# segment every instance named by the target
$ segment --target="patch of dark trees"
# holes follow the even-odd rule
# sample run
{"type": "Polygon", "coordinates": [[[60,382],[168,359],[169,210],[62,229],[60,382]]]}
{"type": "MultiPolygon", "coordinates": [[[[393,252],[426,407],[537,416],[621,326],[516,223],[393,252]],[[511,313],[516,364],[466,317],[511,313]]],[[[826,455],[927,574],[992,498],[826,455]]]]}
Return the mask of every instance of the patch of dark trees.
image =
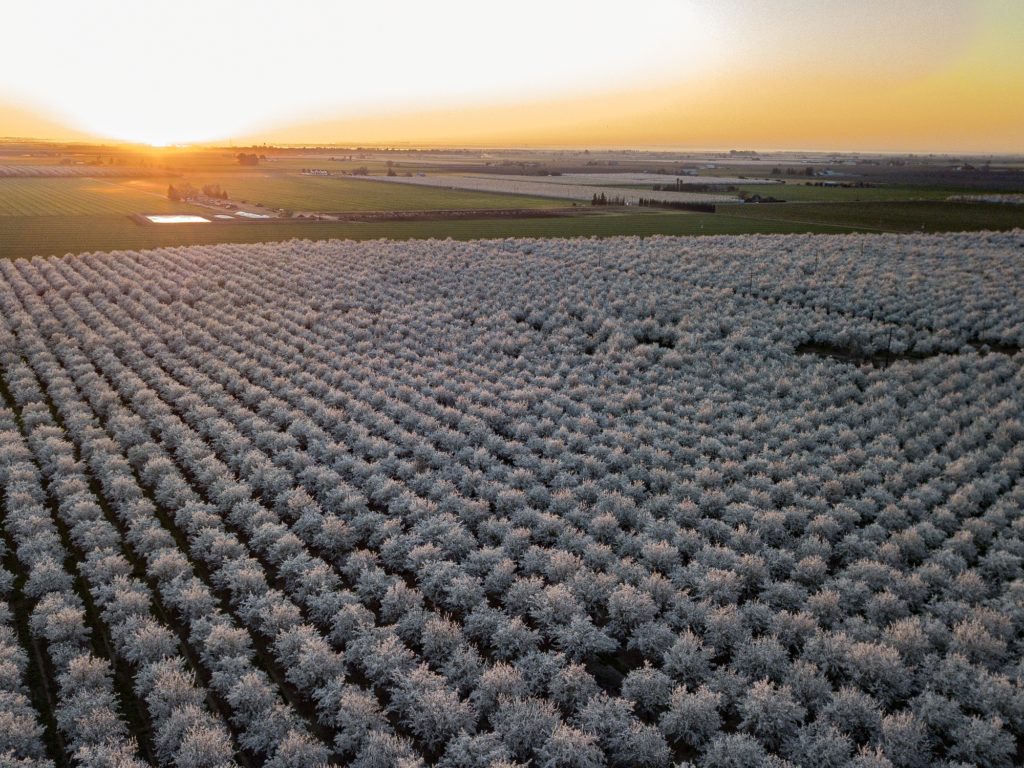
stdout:
{"type": "Polygon", "coordinates": [[[680,178],[676,178],[674,183],[668,184],[653,184],[653,191],[692,191],[699,187],[705,192],[711,191],[711,185],[703,184],[687,184],[680,178]]]}
{"type": "Polygon", "coordinates": [[[738,196],[744,203],[753,203],[757,204],[764,203],[781,203],[786,201],[769,195],[762,195],[758,193],[752,193],[745,191],[741,191],[738,196]]]}
{"type": "Polygon", "coordinates": [[[636,333],[633,334],[637,344],[648,345],[655,345],[663,349],[674,349],[676,342],[675,334],[668,331],[659,329],[658,331],[651,331],[636,333]]]}
{"type": "MultiPolygon", "coordinates": [[[[653,198],[639,198],[637,202],[638,206],[707,213],[716,213],[715,204],[657,200],[653,198]]],[[[610,196],[603,192],[592,195],[591,206],[626,206],[627,202],[623,196],[610,196]]]]}
{"type": "Polygon", "coordinates": [[[201,195],[210,198],[225,200],[230,199],[227,191],[221,188],[220,184],[210,184],[204,185],[200,191],[189,183],[185,182],[178,185],[169,185],[167,195],[168,199],[174,202],[185,201],[195,199],[201,195]]]}
{"type": "Polygon", "coordinates": [[[804,176],[813,177],[815,174],[815,169],[811,166],[807,166],[802,168],[795,168],[789,167],[784,170],[778,167],[772,168],[771,175],[775,176],[779,175],[796,176],[800,175],[804,176]]]}
{"type": "Polygon", "coordinates": [[[639,206],[671,209],[705,213],[716,213],[716,207],[714,204],[676,201],[665,201],[648,198],[639,198],[638,203],[639,206]]]}
{"type": "MultiPolygon", "coordinates": [[[[794,352],[798,355],[812,355],[857,365],[869,364],[876,368],[884,368],[895,362],[918,362],[942,355],[959,354],[958,351],[931,350],[927,351],[916,350],[912,347],[902,352],[895,352],[890,349],[869,351],[854,345],[838,345],[832,343],[813,340],[796,345],[794,352]]],[[[994,354],[1014,355],[1021,352],[1021,345],[974,339],[965,342],[981,355],[994,354]]]]}
{"type": "Polygon", "coordinates": [[[591,201],[591,205],[596,206],[622,206],[627,205],[624,196],[608,196],[605,192],[600,193],[594,193],[591,201]]]}

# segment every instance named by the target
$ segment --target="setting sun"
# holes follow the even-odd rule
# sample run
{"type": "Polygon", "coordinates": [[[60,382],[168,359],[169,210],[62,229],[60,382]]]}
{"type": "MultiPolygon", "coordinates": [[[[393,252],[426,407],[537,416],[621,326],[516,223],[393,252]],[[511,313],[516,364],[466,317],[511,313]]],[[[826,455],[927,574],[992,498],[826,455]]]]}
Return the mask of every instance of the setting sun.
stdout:
{"type": "Polygon", "coordinates": [[[530,0],[499,14],[472,2],[340,4],[300,0],[283,13],[275,2],[246,3],[244,12],[226,3],[184,2],[154,24],[148,6],[126,1],[66,4],[55,14],[48,4],[19,4],[5,11],[6,28],[16,31],[0,50],[0,121],[5,101],[63,123],[69,132],[154,145],[219,141],[354,141],[494,143],[515,138],[532,145],[710,146],[724,127],[733,143],[778,147],[895,149],[912,145],[923,132],[908,115],[956,123],[942,136],[929,135],[927,147],[952,150],[972,132],[967,148],[1009,148],[1024,131],[1024,54],[1014,31],[1024,23],[1024,6],[1011,0],[956,0],[809,4],[796,0],[768,5],[742,0],[714,3],[659,0],[625,12],[606,13],[588,3],[530,0]],[[118,42],[114,46],[88,45],[98,34],[118,42]],[[526,114],[537,117],[525,132],[519,126],[526,114]],[[807,66],[827,55],[828,67],[807,66]]]}
{"type": "Polygon", "coordinates": [[[248,2],[243,11],[226,3],[184,2],[155,25],[146,6],[131,2],[71,3],[56,16],[43,6],[22,5],[5,12],[9,28],[23,30],[0,50],[0,62],[8,73],[0,83],[0,95],[50,111],[74,127],[97,136],[155,144],[210,141],[249,136],[326,116],[365,116],[400,109],[457,108],[499,100],[510,103],[560,94],[602,92],[640,81],[664,82],[696,76],[726,62],[725,18],[700,5],[663,0],[646,4],[642,15],[582,14],[583,4],[527,0],[506,16],[493,17],[473,3],[341,5],[303,0],[282,14],[278,3],[248,2]],[[83,50],[84,41],[94,34],[114,34],[119,44],[83,50]],[[30,54],[41,64],[30,69],[15,64],[30,54]],[[67,67],[68,56],[77,49],[74,67],[67,67]],[[30,38],[23,50],[17,39],[30,38]]]}

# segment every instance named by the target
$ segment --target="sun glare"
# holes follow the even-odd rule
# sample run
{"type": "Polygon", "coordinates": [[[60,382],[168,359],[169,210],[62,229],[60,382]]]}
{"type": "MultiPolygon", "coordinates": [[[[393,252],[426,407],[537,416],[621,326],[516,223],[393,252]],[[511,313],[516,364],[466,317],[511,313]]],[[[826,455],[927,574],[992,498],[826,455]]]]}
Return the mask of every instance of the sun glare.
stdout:
{"type": "Polygon", "coordinates": [[[1020,0],[927,0],[822,2],[829,12],[807,13],[803,0],[764,4],[748,0],[652,0],[614,14],[578,0],[520,0],[501,12],[470,0],[438,0],[430,4],[385,0],[370,5],[294,0],[285,14],[270,0],[251,0],[241,15],[234,4],[183,0],[154,26],[150,5],[127,0],[98,0],[94,3],[65,3],[56,15],[48,3],[15,3],[3,13],[6,27],[19,30],[0,49],[0,135],[26,135],[4,105],[23,107],[76,134],[161,148],[217,142],[485,143],[519,141],[532,145],[704,146],[708,143],[840,147],[952,146],[974,137],[969,147],[1019,146],[1023,58],[1017,38],[1024,16],[1020,0]],[[95,45],[96,38],[116,36],[118,45],[95,45]]]}
{"type": "Polygon", "coordinates": [[[27,45],[10,40],[0,50],[5,83],[22,102],[53,110],[61,119],[96,136],[155,145],[228,140],[318,117],[348,117],[407,109],[427,109],[582,94],[708,71],[728,53],[723,19],[703,5],[667,0],[648,0],[644,14],[581,13],[578,4],[523,0],[496,24],[494,13],[469,0],[453,0],[417,5],[387,0],[373,7],[297,0],[286,15],[268,0],[253,0],[241,16],[233,4],[183,2],[180,10],[154,26],[148,5],[107,1],[108,13],[69,3],[57,17],[28,3],[12,7],[9,28],[46,30],[27,45]],[[115,47],[91,44],[101,19],[104,34],[145,28],[145,35],[121,34],[115,47]],[[67,59],[56,53],[81,49],[91,41],[76,68],[46,64],[67,59]],[[37,62],[28,72],[19,63],[27,60],[37,62]]]}

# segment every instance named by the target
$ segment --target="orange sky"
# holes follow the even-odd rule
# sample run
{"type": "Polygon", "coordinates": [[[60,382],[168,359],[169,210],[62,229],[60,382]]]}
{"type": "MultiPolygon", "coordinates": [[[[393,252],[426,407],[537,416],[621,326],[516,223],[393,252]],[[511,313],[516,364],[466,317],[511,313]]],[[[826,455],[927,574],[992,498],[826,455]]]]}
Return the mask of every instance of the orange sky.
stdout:
{"type": "Polygon", "coordinates": [[[463,0],[442,0],[430,5],[384,1],[365,13],[316,0],[294,0],[282,16],[280,6],[253,0],[243,20],[233,11],[183,0],[169,19],[157,19],[157,11],[120,0],[99,0],[94,4],[70,4],[58,15],[26,4],[12,12],[23,34],[0,50],[0,129],[0,134],[78,139],[81,135],[156,143],[207,141],[372,144],[390,143],[483,145],[876,150],[885,151],[1024,152],[1024,2],[1017,0],[777,0],[647,0],[628,12],[591,3],[523,0],[502,16],[463,0]],[[115,33],[97,38],[89,25],[115,33]]]}

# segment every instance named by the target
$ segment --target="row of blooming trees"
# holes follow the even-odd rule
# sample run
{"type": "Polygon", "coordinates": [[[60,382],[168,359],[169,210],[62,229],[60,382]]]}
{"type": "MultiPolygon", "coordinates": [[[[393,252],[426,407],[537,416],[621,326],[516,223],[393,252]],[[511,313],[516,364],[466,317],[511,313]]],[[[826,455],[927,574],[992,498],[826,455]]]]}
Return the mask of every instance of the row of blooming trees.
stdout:
{"type": "Polygon", "coordinates": [[[118,720],[93,756],[57,712],[58,734],[78,761],[204,765],[668,766],[821,765],[847,766],[1011,765],[1024,727],[1021,655],[1024,594],[1024,422],[1020,234],[932,237],[781,237],[272,245],[203,247],[0,263],[0,362],[5,410],[4,503],[48,542],[23,545],[26,525],[4,524],[19,557],[15,587],[31,602],[59,590],[61,614],[94,652],[70,678],[56,661],[38,671],[58,692],[76,680],[118,720]],[[884,367],[794,353],[810,345],[886,357],[884,367]],[[147,732],[132,742],[130,711],[143,712],[147,732]]]}
{"type": "MultiPolygon", "coordinates": [[[[0,457],[0,473],[5,499],[4,529],[11,539],[25,579],[20,591],[32,605],[29,625],[31,633],[45,649],[47,667],[57,687],[54,715],[63,749],[81,765],[144,766],[137,754],[137,745],[119,709],[113,687],[110,660],[93,655],[90,640],[92,628],[86,620],[84,602],[74,589],[72,575],[63,567],[67,553],[49,513],[39,471],[17,429],[6,429],[2,434],[3,453],[0,457]]],[[[20,408],[22,424],[44,426],[53,420],[45,409],[32,407],[41,395],[26,372],[15,369],[5,382],[20,408]]],[[[15,427],[13,415],[4,409],[2,417],[5,427],[15,427]]],[[[18,734],[6,733],[3,740],[13,742],[18,734]]],[[[19,724],[11,720],[3,725],[13,729],[19,724]]],[[[40,751],[37,745],[26,757],[40,751]]]]}
{"type": "MultiPolygon", "coordinates": [[[[131,469],[115,443],[94,425],[85,404],[65,396],[75,388],[63,370],[81,372],[81,367],[55,365],[48,348],[40,345],[29,358],[47,384],[65,424],[76,424],[72,432],[129,532],[134,554],[147,563],[147,572],[167,605],[186,621],[193,653],[201,656],[212,683],[238,729],[238,742],[248,752],[286,764],[321,764],[326,753],[312,745],[289,707],[279,702],[278,693],[266,674],[252,665],[251,640],[244,632],[239,636],[228,617],[217,615],[217,598],[182,559],[174,539],[160,525],[154,509],[137,484],[131,469]]],[[[59,514],[71,506],[77,519],[64,521],[84,556],[83,571],[124,659],[138,666],[134,692],[148,704],[153,721],[155,749],[159,762],[176,765],[227,765],[235,749],[224,726],[203,710],[206,695],[194,687],[193,676],[172,632],[153,621],[146,587],[129,576],[131,565],[117,550],[118,534],[85,490],[84,467],[75,460],[73,446],[59,439],[60,429],[54,425],[49,436],[32,435],[39,441],[36,453],[54,489],[59,514]]],[[[134,445],[138,462],[161,480],[160,449],[154,445],[134,445]]],[[[183,486],[174,484],[173,463],[171,478],[162,484],[167,504],[183,486]]],[[[26,379],[33,374],[23,368],[26,379]]]]}
{"type": "MultiPolygon", "coordinates": [[[[12,609],[6,600],[0,600],[0,700],[2,707],[0,718],[0,762],[13,767],[24,768],[51,768],[54,764],[46,755],[39,713],[31,702],[27,683],[28,653],[20,644],[15,629],[12,609]]],[[[0,566],[0,595],[7,596],[14,586],[14,575],[0,566]]],[[[10,411],[0,408],[0,427],[5,431],[15,426],[10,411]]],[[[0,538],[0,559],[7,555],[6,542],[0,538]]]]}

